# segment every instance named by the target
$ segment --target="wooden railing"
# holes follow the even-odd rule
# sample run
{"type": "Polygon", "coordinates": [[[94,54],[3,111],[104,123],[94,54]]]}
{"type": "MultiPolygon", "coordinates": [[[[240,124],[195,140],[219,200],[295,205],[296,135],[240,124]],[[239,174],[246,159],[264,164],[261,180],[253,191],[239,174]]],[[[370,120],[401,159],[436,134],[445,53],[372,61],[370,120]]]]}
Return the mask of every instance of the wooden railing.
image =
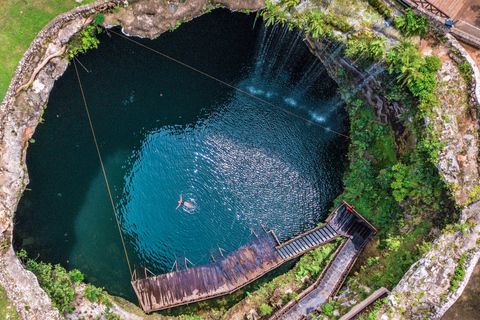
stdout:
{"type": "Polygon", "coordinates": [[[401,1],[410,6],[416,8],[420,7],[433,14],[439,16],[443,18],[448,19],[451,17],[443,11],[427,0],[401,0],[401,1]]]}

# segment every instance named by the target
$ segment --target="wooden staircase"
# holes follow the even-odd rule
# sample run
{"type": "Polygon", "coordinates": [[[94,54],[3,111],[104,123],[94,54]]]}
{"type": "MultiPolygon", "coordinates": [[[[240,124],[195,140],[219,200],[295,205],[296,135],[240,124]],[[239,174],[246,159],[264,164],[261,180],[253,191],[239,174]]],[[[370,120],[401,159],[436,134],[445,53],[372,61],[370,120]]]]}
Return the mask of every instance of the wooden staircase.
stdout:
{"type": "MultiPolygon", "coordinates": [[[[335,234],[341,234],[347,237],[338,249],[322,273],[314,284],[305,290],[295,299],[289,302],[272,316],[269,320],[299,320],[306,319],[307,315],[319,308],[338,292],[358,257],[366,245],[376,233],[376,229],[347,204],[343,203],[336,210],[327,224],[318,228],[318,229],[298,237],[294,241],[309,239],[305,236],[318,236],[318,231],[326,231],[325,229],[335,234]]],[[[285,249],[280,251],[283,253],[285,249]]],[[[322,240],[317,238],[317,241],[322,240]]]]}
{"type": "Polygon", "coordinates": [[[290,259],[303,254],[305,251],[310,250],[321,245],[331,241],[340,235],[329,224],[325,224],[295,238],[277,247],[277,251],[283,259],[290,259]]]}

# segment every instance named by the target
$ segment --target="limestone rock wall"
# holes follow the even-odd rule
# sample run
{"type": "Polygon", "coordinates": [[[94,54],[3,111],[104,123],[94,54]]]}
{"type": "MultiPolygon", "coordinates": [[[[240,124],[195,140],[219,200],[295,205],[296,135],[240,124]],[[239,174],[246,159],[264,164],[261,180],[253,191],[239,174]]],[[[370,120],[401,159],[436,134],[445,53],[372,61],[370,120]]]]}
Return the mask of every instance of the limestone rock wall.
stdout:
{"type": "Polygon", "coordinates": [[[135,2],[125,8],[120,8],[119,12],[113,12],[106,15],[105,25],[116,26],[121,26],[124,33],[130,35],[153,39],[166,31],[175,29],[178,23],[183,23],[203,14],[215,8],[222,7],[235,11],[246,10],[253,11],[261,9],[265,6],[265,0],[244,0],[240,1],[230,0],[190,0],[186,1],[182,0],[173,0],[169,1],[161,0],[146,0],[135,2]]]}

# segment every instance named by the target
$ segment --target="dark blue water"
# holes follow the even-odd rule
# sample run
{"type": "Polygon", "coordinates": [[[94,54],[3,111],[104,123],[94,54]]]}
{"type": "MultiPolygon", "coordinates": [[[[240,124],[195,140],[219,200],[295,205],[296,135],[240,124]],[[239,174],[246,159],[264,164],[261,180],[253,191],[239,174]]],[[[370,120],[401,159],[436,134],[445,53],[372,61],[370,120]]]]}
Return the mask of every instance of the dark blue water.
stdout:
{"type": "MultiPolygon", "coordinates": [[[[340,192],[347,141],[343,138],[314,124],[319,124],[340,132],[346,131],[344,106],[335,93],[336,87],[319,62],[308,51],[299,34],[277,27],[266,30],[258,23],[253,27],[253,16],[218,10],[181,26],[174,32],[164,34],[154,41],[134,39],[214,76],[299,116],[294,116],[230,88],[115,35],[100,34],[100,48],[78,58],[90,73],[79,67],[80,74],[131,263],[144,264],[155,273],[169,272],[176,258],[182,268],[186,257],[195,264],[207,264],[211,258],[220,256],[219,247],[229,252],[252,240],[252,230],[258,234],[262,232],[261,224],[275,231],[282,241],[311,227],[326,217],[334,199],[340,192]],[[176,208],[180,195],[194,206],[176,208]]],[[[45,124],[40,124],[34,136],[36,143],[28,148],[27,162],[31,181],[16,214],[15,245],[26,249],[32,257],[80,270],[86,274],[88,281],[135,301],[123,249],[74,70],[72,65],[55,85],[44,116],[45,124]]]]}

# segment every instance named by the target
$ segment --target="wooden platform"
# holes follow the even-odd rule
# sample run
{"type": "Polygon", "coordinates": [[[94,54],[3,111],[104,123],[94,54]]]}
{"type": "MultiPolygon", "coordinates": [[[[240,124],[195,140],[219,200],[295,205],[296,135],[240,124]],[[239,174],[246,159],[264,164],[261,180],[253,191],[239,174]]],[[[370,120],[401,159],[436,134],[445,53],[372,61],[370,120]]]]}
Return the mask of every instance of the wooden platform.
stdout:
{"type": "Polygon", "coordinates": [[[458,14],[464,7],[469,1],[467,0],[429,0],[429,2],[447,14],[451,19],[455,18],[458,14]]]}
{"type": "Polygon", "coordinates": [[[334,212],[331,216],[328,224],[336,229],[338,234],[345,234],[347,237],[336,251],[334,255],[315,283],[298,295],[298,297],[289,302],[270,317],[270,320],[296,320],[305,319],[308,314],[318,309],[338,292],[359,255],[377,231],[373,226],[354,210],[354,208],[343,202],[334,212]]]}
{"type": "Polygon", "coordinates": [[[142,308],[146,313],[200,301],[231,293],[262,276],[280,265],[284,261],[275,249],[276,243],[273,237],[266,235],[243,246],[214,263],[148,278],[134,281],[132,283],[142,308]]]}
{"type": "MultiPolygon", "coordinates": [[[[300,235],[280,245],[276,242],[276,235],[268,233],[261,237],[254,240],[222,258],[214,263],[151,277],[147,277],[147,272],[140,272],[145,278],[132,280],[132,285],[138,298],[141,307],[147,313],[192,303],[220,296],[229,294],[258,279],[287,261],[298,257],[311,250],[331,241],[340,236],[345,236],[349,238],[349,246],[359,247],[371,234],[374,229],[370,224],[345,203],[341,203],[329,217],[326,223],[300,235]]],[[[347,275],[337,272],[335,279],[330,280],[336,284],[347,275]]],[[[344,264],[347,260],[344,254],[338,253],[344,259],[337,263],[344,264]]]]}

